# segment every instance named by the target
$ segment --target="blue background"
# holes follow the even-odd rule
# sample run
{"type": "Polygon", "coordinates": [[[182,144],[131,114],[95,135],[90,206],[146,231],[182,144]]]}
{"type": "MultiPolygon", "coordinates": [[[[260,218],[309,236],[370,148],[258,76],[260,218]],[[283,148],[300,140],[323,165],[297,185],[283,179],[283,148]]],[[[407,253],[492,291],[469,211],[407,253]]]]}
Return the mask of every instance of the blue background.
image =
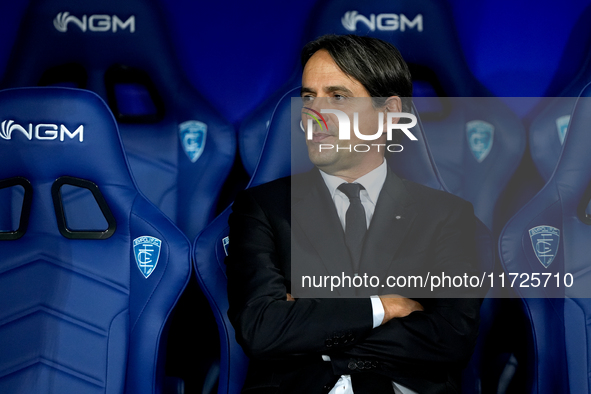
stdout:
{"type": "MultiPolygon", "coordinates": [[[[306,21],[312,13],[316,0],[247,2],[234,0],[218,1],[172,0],[168,1],[160,0],[180,62],[193,85],[229,120],[236,125],[268,95],[280,87],[290,74],[298,60],[306,21]]],[[[590,0],[534,1],[496,0],[449,0],[454,20],[468,64],[474,75],[496,96],[523,96],[532,97],[557,95],[579,69],[590,48],[591,27],[585,26],[584,20],[590,21],[591,4],[590,0]]],[[[8,59],[27,1],[4,1],[0,2],[0,76],[4,73],[8,59]]],[[[524,118],[533,109],[513,107],[524,118]]]]}
{"type": "MultiPolygon", "coordinates": [[[[305,31],[306,22],[312,14],[316,0],[281,0],[250,2],[234,0],[218,1],[174,0],[160,0],[179,61],[192,84],[230,121],[236,126],[270,94],[280,87],[288,78],[298,61],[305,31]]],[[[558,95],[579,70],[591,47],[591,0],[540,1],[498,0],[449,0],[453,18],[467,63],[475,77],[494,94],[501,97],[534,97],[558,95]]],[[[2,77],[28,0],[0,0],[0,78],[2,77]]],[[[504,100],[525,119],[533,117],[536,108],[518,106],[518,101],[504,100]]],[[[520,206],[543,184],[540,179],[527,198],[513,205],[520,206]]],[[[529,171],[535,172],[530,164],[529,171]]]]}

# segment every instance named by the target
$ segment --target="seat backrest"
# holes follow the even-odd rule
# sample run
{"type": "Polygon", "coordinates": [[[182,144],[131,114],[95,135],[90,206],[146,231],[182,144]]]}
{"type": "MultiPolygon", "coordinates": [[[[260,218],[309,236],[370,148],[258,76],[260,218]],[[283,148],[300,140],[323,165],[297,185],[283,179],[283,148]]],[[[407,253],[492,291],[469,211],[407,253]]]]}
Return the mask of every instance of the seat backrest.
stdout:
{"type": "Polygon", "coordinates": [[[591,234],[591,215],[587,208],[591,197],[591,158],[587,148],[591,142],[588,126],[591,121],[591,85],[587,85],[582,91],[573,110],[561,155],[555,170],[542,190],[508,222],[501,235],[499,242],[499,252],[505,271],[527,275],[541,272],[540,276],[550,274],[554,282],[547,287],[517,287],[528,309],[534,346],[531,350],[534,371],[531,377],[532,385],[539,393],[566,392],[566,387],[570,387],[570,393],[589,392],[590,388],[591,354],[589,350],[591,327],[589,323],[591,317],[589,258],[591,254],[591,245],[588,241],[591,234]]]}
{"type": "Polygon", "coordinates": [[[576,95],[571,97],[558,97],[544,100],[548,105],[533,121],[529,129],[529,145],[531,154],[535,167],[546,183],[549,180],[558,162],[561,152],[573,109],[577,100],[576,95]]]}
{"type": "Polygon", "coordinates": [[[577,98],[585,86],[591,82],[591,36],[587,21],[591,15],[591,5],[589,5],[581,15],[571,34],[571,39],[565,48],[559,70],[579,67],[575,77],[566,84],[562,81],[565,73],[557,73],[556,80],[552,83],[559,88],[557,97],[544,99],[539,106],[543,108],[534,118],[529,128],[529,140],[531,155],[536,168],[545,182],[549,180],[558,162],[573,109],[577,101],[577,98]],[[581,64],[573,65],[573,57],[578,57],[582,54],[586,54],[581,64]],[[585,46],[581,47],[581,42],[586,42],[585,46]],[[587,39],[581,40],[582,36],[587,39]]]}
{"type": "Polygon", "coordinates": [[[190,272],[190,244],[176,226],[139,192],[130,172],[114,118],[104,101],[92,92],[68,88],[37,88],[0,90],[0,214],[4,216],[0,222],[0,368],[0,392],[105,393],[160,393],[167,318],[189,280],[190,272]]]}
{"type": "Polygon", "coordinates": [[[119,128],[134,176],[141,190],[192,239],[215,215],[220,190],[232,166],[236,150],[235,131],[202,96],[194,90],[177,64],[157,0],[105,0],[98,2],[82,2],[74,0],[32,0],[25,14],[9,62],[4,80],[4,87],[52,85],[77,87],[92,90],[107,101],[119,124],[119,128]]]}
{"type": "MultiPolygon", "coordinates": [[[[198,280],[214,311],[220,334],[221,350],[221,365],[219,393],[231,393],[238,392],[243,383],[247,368],[248,360],[241,348],[236,342],[234,330],[228,318],[227,280],[224,260],[227,254],[226,249],[230,241],[228,237],[229,232],[228,221],[231,209],[227,209],[202,231],[195,240],[193,250],[195,267],[198,280]]],[[[286,92],[276,105],[271,116],[267,133],[257,167],[249,185],[251,187],[312,168],[312,164],[308,158],[304,135],[300,128],[300,114],[293,116],[292,100],[300,98],[300,88],[296,87],[286,92]]],[[[391,154],[388,158],[388,163],[399,176],[441,190],[445,189],[433,160],[423,132],[419,118],[418,123],[411,131],[419,140],[405,144],[403,152],[391,154]]],[[[477,235],[482,269],[490,271],[494,262],[494,256],[491,233],[480,222],[477,235]]]]}
{"type": "Polygon", "coordinates": [[[555,168],[561,153],[573,109],[577,101],[578,96],[586,85],[591,82],[591,53],[585,61],[583,67],[572,82],[560,93],[559,97],[545,100],[546,104],[545,108],[540,112],[532,122],[529,131],[529,139],[531,155],[534,163],[538,171],[546,182],[549,180],[555,168]]]}
{"type": "Polygon", "coordinates": [[[520,164],[526,147],[526,133],[521,120],[497,97],[452,97],[450,98],[416,98],[415,102],[421,114],[426,135],[432,150],[435,162],[449,191],[471,202],[474,206],[476,215],[491,229],[497,225],[497,204],[507,185],[520,164]]]}

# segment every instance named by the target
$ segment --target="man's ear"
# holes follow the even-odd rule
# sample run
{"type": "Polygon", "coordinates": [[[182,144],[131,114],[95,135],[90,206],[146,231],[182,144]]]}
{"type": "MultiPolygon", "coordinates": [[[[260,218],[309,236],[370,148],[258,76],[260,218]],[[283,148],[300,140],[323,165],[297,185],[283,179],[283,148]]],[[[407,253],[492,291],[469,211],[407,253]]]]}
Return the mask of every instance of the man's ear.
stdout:
{"type": "MultiPolygon", "coordinates": [[[[399,96],[391,96],[386,99],[384,107],[384,126],[382,134],[386,134],[387,130],[386,126],[388,113],[398,113],[402,112],[402,104],[401,100],[399,96]]],[[[393,118],[392,121],[394,123],[398,123],[401,118],[393,118]]]]}
{"type": "Polygon", "coordinates": [[[402,112],[402,102],[400,97],[398,96],[392,96],[387,98],[385,104],[386,112],[402,112]]]}

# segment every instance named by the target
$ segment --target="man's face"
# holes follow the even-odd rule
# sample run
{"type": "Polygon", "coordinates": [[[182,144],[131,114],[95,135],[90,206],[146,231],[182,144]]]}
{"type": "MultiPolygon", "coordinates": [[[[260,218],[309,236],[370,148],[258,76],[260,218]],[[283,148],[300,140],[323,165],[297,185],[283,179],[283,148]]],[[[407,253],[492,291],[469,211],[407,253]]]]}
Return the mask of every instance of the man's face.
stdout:
{"type": "MultiPolygon", "coordinates": [[[[360,82],[342,72],[326,50],[320,50],[309,59],[304,68],[302,79],[302,94],[303,106],[318,112],[322,109],[337,109],[346,113],[349,117],[351,127],[350,134],[350,140],[339,140],[338,118],[333,114],[322,114],[328,127],[321,127],[313,120],[313,140],[306,140],[310,159],[317,167],[330,174],[338,176],[359,173],[360,176],[381,164],[383,157],[383,147],[381,153],[374,147],[368,152],[355,152],[353,147],[358,144],[372,145],[385,142],[385,134],[373,141],[360,140],[353,131],[354,123],[354,112],[358,113],[359,118],[358,127],[360,134],[375,135],[379,125],[379,114],[385,109],[374,109],[369,94],[365,88],[360,82]],[[336,149],[337,144],[340,148],[352,146],[352,149],[336,149]],[[333,144],[333,149],[320,148],[333,144]]],[[[310,110],[302,109],[302,124],[306,127],[310,116],[304,113],[310,110]]]]}

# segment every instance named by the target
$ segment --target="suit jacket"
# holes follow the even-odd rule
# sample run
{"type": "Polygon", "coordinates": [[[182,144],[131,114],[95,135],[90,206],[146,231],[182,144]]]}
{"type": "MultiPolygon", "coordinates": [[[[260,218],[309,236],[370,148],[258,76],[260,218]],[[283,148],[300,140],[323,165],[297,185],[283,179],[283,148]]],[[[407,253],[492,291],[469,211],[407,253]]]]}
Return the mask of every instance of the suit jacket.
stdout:
{"type": "MultiPolygon", "coordinates": [[[[243,393],[327,393],[341,374],[380,374],[420,393],[458,393],[461,370],[470,357],[477,336],[480,302],[479,298],[462,298],[467,294],[440,292],[431,298],[420,298],[424,311],[393,319],[372,330],[372,306],[367,294],[345,290],[344,295],[358,298],[300,298],[293,302],[286,302],[286,294],[292,290],[292,269],[292,258],[302,259],[307,272],[333,272],[335,262],[341,262],[344,271],[352,273],[351,264],[334,204],[318,170],[278,180],[243,191],[236,198],[230,218],[230,243],[227,264],[229,307],[228,315],[235,328],[237,340],[251,359],[243,393]],[[330,355],[331,362],[323,361],[320,355],[330,355]]],[[[477,269],[474,238],[475,219],[471,204],[453,195],[401,179],[389,170],[365,238],[360,269],[385,275],[404,275],[423,274],[426,270],[443,271],[449,275],[471,274],[477,269]]],[[[408,289],[388,288],[382,292],[408,296],[408,289]]]]}

